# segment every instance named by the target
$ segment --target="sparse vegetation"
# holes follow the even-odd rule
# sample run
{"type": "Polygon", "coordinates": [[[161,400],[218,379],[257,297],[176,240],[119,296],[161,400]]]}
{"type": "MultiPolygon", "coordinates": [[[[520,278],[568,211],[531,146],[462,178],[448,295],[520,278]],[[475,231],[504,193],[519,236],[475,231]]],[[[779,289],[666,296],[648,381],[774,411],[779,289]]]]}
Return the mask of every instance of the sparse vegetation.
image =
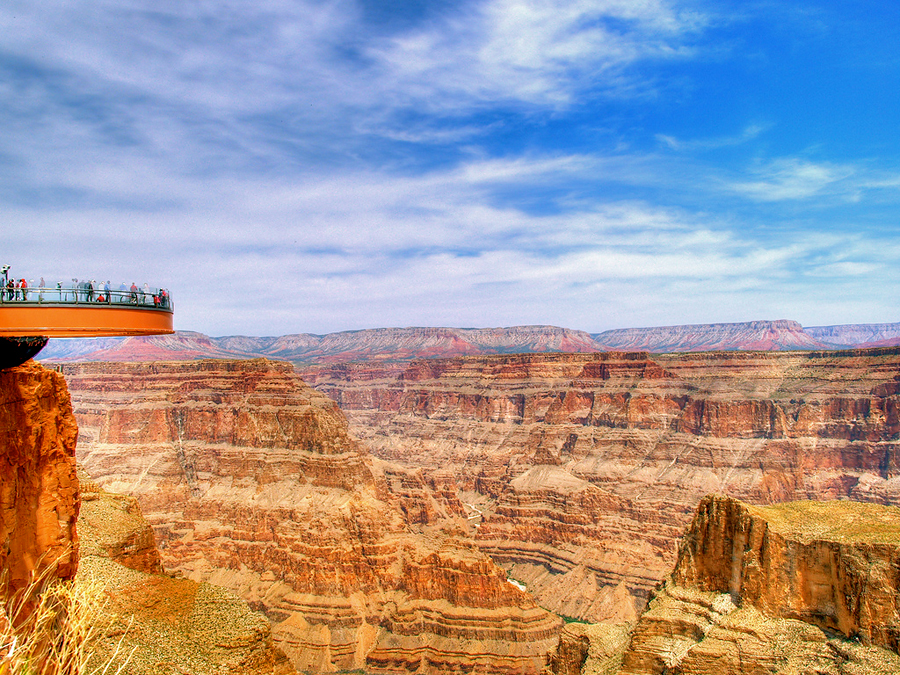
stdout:
{"type": "Polygon", "coordinates": [[[101,638],[105,638],[109,627],[102,618],[107,615],[104,611],[108,599],[101,582],[91,577],[67,581],[58,580],[54,574],[54,566],[48,565],[25,587],[18,589],[11,588],[7,574],[0,581],[0,596],[7,599],[0,604],[0,675],[119,675],[128,664],[129,655],[120,654],[123,632],[113,653],[100,655],[96,648],[101,638]]]}

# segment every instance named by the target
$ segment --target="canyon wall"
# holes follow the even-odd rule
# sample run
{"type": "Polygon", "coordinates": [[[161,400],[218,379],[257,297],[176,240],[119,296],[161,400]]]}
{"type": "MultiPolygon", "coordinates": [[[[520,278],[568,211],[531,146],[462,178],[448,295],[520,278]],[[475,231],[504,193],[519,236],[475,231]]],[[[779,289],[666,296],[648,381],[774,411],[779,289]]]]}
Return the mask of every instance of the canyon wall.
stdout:
{"type": "Polygon", "coordinates": [[[95,630],[96,641],[91,645],[95,660],[90,664],[91,671],[102,672],[102,666],[111,661],[108,672],[126,672],[130,675],[154,675],[177,672],[183,675],[204,675],[211,673],[242,675],[291,675],[295,673],[284,653],[275,646],[268,621],[235,595],[220,587],[185,579],[173,578],[163,573],[152,528],[144,518],[134,497],[106,492],[82,472],[79,476],[82,504],[78,520],[80,555],[76,587],[82,589],[77,595],[92,603],[91,623],[95,630]]]}
{"type": "Polygon", "coordinates": [[[414,361],[400,373],[370,363],[342,365],[305,373],[316,387],[337,401],[350,419],[352,432],[365,441],[377,457],[418,472],[425,487],[433,475],[442,489],[435,502],[447,504],[454,487],[478,545],[521,582],[544,608],[582,620],[634,621],[652,591],[675,562],[678,541],[703,495],[722,492],[759,505],[792,500],[845,498],[900,504],[900,349],[833,352],[743,352],[655,355],[627,353],[517,355],[414,361]]]}
{"type": "MultiPolygon", "coordinates": [[[[736,675],[791,672],[816,673],[900,673],[900,591],[897,583],[900,566],[900,508],[846,501],[796,502],[764,507],[752,506],[727,497],[711,496],[703,500],[682,543],[674,572],[637,623],[621,661],[620,675],[732,673],[736,675]]],[[[576,672],[588,671],[591,647],[573,636],[563,641],[572,647],[557,651],[555,673],[567,672],[565,666],[580,663],[576,672]]]]}
{"type": "Polygon", "coordinates": [[[271,619],[274,637],[298,670],[314,672],[360,669],[370,672],[442,672],[526,673],[539,671],[558,634],[559,621],[506,579],[505,573],[465,537],[467,524],[454,490],[442,495],[442,478],[374,461],[348,431],[347,422],[334,402],[303,384],[289,364],[258,360],[131,364],[81,364],[64,366],[81,429],[78,456],[99,486],[135,497],[155,531],[164,565],[193,581],[207,581],[232,589],[271,619]]]}
{"type": "Polygon", "coordinates": [[[11,591],[28,585],[34,571],[46,566],[56,565],[55,575],[66,580],[74,577],[78,560],[76,527],[79,485],[76,472],[75,451],[78,432],[65,382],[60,374],[30,361],[20,366],[0,371],[0,570],[7,571],[11,591]]]}

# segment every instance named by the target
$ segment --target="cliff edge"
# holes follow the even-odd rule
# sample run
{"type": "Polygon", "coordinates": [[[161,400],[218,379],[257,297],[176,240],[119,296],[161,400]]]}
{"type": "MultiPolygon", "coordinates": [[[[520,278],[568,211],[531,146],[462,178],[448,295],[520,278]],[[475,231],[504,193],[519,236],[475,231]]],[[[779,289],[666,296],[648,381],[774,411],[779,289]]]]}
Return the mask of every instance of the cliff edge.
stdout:
{"type": "Polygon", "coordinates": [[[79,505],[79,486],[76,473],[75,454],[78,431],[65,381],[60,374],[30,361],[20,366],[0,371],[0,570],[8,570],[10,591],[28,584],[35,570],[45,565],[56,565],[56,575],[63,579],[72,579],[76,573],[78,540],[76,530],[79,505]]]}
{"type": "Polygon", "coordinates": [[[702,501],[681,544],[675,571],[639,619],[622,662],[621,675],[676,673],[683,675],[719,672],[740,674],[794,672],[839,673],[900,673],[900,591],[897,584],[900,565],[900,508],[846,501],[788,503],[771,506],[752,506],[725,496],[708,496],[702,501]]]}

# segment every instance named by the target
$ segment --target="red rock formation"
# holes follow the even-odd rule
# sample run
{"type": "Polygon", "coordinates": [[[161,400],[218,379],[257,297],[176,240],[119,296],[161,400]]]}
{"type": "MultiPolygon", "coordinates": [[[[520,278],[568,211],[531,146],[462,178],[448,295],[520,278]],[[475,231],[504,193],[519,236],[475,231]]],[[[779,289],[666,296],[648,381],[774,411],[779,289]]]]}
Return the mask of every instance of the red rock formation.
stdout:
{"type": "Polygon", "coordinates": [[[258,360],[246,362],[204,361],[190,363],[86,364],[65,367],[82,429],[81,460],[100,485],[136,496],[157,534],[165,567],[235,590],[272,620],[274,635],[299,670],[365,669],[371,671],[537,673],[556,638],[559,622],[506,580],[506,575],[460,535],[453,518],[462,509],[454,495],[441,499],[441,478],[373,466],[364,448],[348,434],[346,421],[334,402],[303,384],[289,364],[258,360]],[[410,486],[418,481],[431,487],[430,507],[410,497],[410,486]],[[407,486],[396,496],[389,489],[397,482],[407,486]],[[437,528],[429,508],[447,525],[437,528]]]}
{"type": "Polygon", "coordinates": [[[13,589],[27,585],[35,568],[56,564],[56,576],[70,580],[76,572],[78,539],[76,533],[76,521],[78,513],[78,484],[75,461],[75,447],[78,433],[66,385],[61,375],[30,361],[23,365],[0,372],[0,570],[8,571],[10,584],[13,589]]]}
{"type": "Polygon", "coordinates": [[[317,365],[363,361],[378,364],[421,358],[514,353],[618,351],[647,351],[655,353],[721,350],[783,350],[891,346],[900,342],[900,324],[858,324],[803,328],[795,321],[782,320],[719,324],[703,324],[663,327],[617,329],[591,335],[583,331],[548,326],[472,329],[448,328],[386,328],[344,332],[325,335],[299,334],[274,337],[233,336],[213,337],[190,331],[178,331],[175,335],[122,338],[91,338],[52,341],[39,358],[52,361],[138,361],[265,357],[285,359],[309,367],[317,365]]]}
{"type": "Polygon", "coordinates": [[[93,609],[97,614],[91,617],[98,641],[90,647],[97,657],[112,662],[109,672],[114,672],[127,661],[127,672],[133,675],[153,675],[160,672],[177,672],[186,675],[202,675],[213,672],[240,675],[289,675],[296,673],[281,650],[275,647],[268,622],[237,597],[224,589],[184,579],[174,579],[163,574],[152,529],[143,516],[134,497],[106,492],[81,473],[82,505],[78,521],[80,548],[78,581],[86,588],[101,588],[104,602],[93,609]]]}
{"type": "Polygon", "coordinates": [[[900,508],[846,501],[789,503],[773,507],[754,507],[727,497],[709,496],[702,501],[681,546],[673,580],[677,584],[714,592],[725,592],[749,602],[769,616],[796,619],[872,644],[900,652],[900,590],[897,586],[897,571],[900,567],[900,508]]]}
{"type": "Polygon", "coordinates": [[[726,497],[712,496],[703,499],[681,546],[678,562],[671,577],[638,622],[622,661],[621,675],[644,675],[674,672],[690,675],[724,672],[740,675],[789,672],[889,673],[900,670],[900,592],[897,585],[897,570],[900,565],[900,508],[846,501],[789,503],[759,508],[726,497]]]}
{"type": "Polygon", "coordinates": [[[570,617],[632,619],[675,560],[676,543],[703,495],[718,491],[761,504],[797,499],[845,497],[900,505],[900,378],[900,349],[832,352],[739,352],[650,356],[645,353],[517,355],[413,362],[403,374],[378,376],[371,368],[358,380],[352,367],[312,372],[317,387],[339,402],[351,421],[352,429],[384,460],[398,462],[426,479],[432,470],[455,481],[479,543],[545,606],[570,617]]]}

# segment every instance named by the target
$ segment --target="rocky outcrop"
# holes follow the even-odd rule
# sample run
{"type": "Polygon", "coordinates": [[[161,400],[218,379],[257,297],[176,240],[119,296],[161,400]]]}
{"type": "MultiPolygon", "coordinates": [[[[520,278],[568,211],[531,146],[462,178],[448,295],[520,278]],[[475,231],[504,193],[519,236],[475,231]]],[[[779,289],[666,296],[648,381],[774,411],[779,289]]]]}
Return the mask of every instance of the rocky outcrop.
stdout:
{"type": "Polygon", "coordinates": [[[673,672],[689,675],[724,672],[737,674],[795,672],[838,673],[887,673],[900,671],[900,596],[896,574],[900,561],[900,508],[843,501],[790,503],[758,508],[720,495],[704,498],[681,546],[678,562],[670,580],[652,601],[635,628],[622,662],[621,675],[640,675],[673,672]]]}
{"type": "Polygon", "coordinates": [[[78,431],[65,382],[60,374],[30,361],[20,366],[0,371],[0,570],[7,571],[10,588],[14,590],[28,584],[35,570],[48,565],[56,565],[56,576],[70,580],[76,573],[78,541],[76,530],[79,485],[76,473],[75,450],[78,431]]]}
{"type": "Polygon", "coordinates": [[[620,669],[624,652],[630,640],[630,628],[628,624],[601,624],[569,623],[562,630],[558,646],[549,657],[546,672],[555,675],[616,675],[620,669]]]}
{"type": "Polygon", "coordinates": [[[783,320],[731,323],[687,325],[641,328],[616,329],[593,335],[595,340],[612,350],[635,351],[647,351],[657,353],[746,350],[786,350],[827,348],[826,344],[810,334],[796,321],[783,320]]]}
{"type": "Polygon", "coordinates": [[[518,355],[413,361],[399,376],[364,364],[308,372],[316,387],[340,403],[354,430],[382,460],[397,463],[420,476],[423,487],[432,473],[440,472],[443,495],[452,480],[478,543],[546,608],[580,620],[633,620],[675,560],[678,541],[703,495],[719,491],[759,505],[790,500],[847,498],[900,505],[900,349],[825,352],[732,352],[656,355],[633,353],[518,355]]]}
{"type": "Polygon", "coordinates": [[[506,574],[464,536],[465,520],[456,515],[462,508],[454,494],[441,498],[441,476],[427,477],[372,461],[363,447],[348,434],[347,422],[334,402],[303,384],[289,364],[260,360],[133,364],[85,364],[65,366],[81,428],[80,459],[100,486],[136,497],[157,536],[164,565],[194,581],[206,581],[232,589],[271,619],[274,637],[299,670],[313,672],[360,669],[370,672],[453,672],[536,673],[556,640],[558,620],[536,605],[531,597],[506,581],[506,574]],[[426,505],[411,495],[421,483],[434,495],[426,505]],[[394,484],[405,486],[397,495],[390,491],[394,484]]]}
{"type": "Polygon", "coordinates": [[[81,544],[76,588],[81,588],[78,595],[87,599],[98,593],[104,600],[96,603],[92,620],[99,641],[92,645],[97,661],[112,661],[111,672],[127,663],[127,672],[133,675],[155,675],[161,672],[175,672],[191,675],[226,673],[237,675],[289,675],[295,672],[285,655],[274,644],[269,623],[235,595],[218,586],[164,576],[152,529],[142,515],[135,498],[107,492],[81,473],[82,506],[78,522],[81,544]]]}
{"type": "Polygon", "coordinates": [[[734,598],[746,599],[768,616],[802,620],[846,637],[859,638],[862,642],[900,651],[900,589],[897,584],[900,567],[900,508],[846,501],[790,503],[767,507],[754,507],[727,497],[709,496],[702,501],[681,546],[673,577],[674,583],[710,592],[728,593],[734,598]]]}
{"type": "Polygon", "coordinates": [[[107,492],[101,488],[83,472],[79,470],[80,494],[81,503],[78,524],[81,557],[98,556],[107,558],[125,567],[149,574],[162,574],[163,569],[152,528],[143,516],[135,497],[107,492]]]}

